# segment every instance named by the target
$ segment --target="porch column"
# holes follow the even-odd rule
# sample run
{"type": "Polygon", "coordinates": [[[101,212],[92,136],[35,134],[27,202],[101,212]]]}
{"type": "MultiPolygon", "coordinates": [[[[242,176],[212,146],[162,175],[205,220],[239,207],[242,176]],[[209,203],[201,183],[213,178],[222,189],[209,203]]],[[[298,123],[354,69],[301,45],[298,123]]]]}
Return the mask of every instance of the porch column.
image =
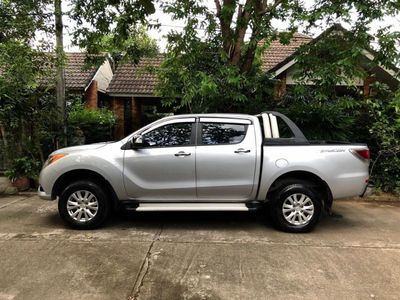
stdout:
{"type": "Polygon", "coordinates": [[[375,79],[377,78],[373,77],[370,76],[365,79],[364,80],[363,93],[364,97],[368,97],[370,94],[370,85],[374,83],[377,80],[375,79]]]}
{"type": "Polygon", "coordinates": [[[132,124],[132,130],[134,131],[138,130],[141,126],[142,117],[141,108],[141,101],[138,99],[134,97],[132,97],[131,101],[131,106],[132,124]]]}
{"type": "Polygon", "coordinates": [[[111,101],[111,110],[113,111],[117,118],[116,123],[114,130],[114,138],[116,139],[120,139],[124,138],[125,133],[124,118],[124,100],[123,98],[119,98],[113,97],[111,101]]]}
{"type": "Polygon", "coordinates": [[[85,108],[92,109],[97,109],[98,105],[98,96],[97,92],[98,88],[98,84],[96,80],[93,80],[85,92],[84,97],[84,104],[85,108]]]}

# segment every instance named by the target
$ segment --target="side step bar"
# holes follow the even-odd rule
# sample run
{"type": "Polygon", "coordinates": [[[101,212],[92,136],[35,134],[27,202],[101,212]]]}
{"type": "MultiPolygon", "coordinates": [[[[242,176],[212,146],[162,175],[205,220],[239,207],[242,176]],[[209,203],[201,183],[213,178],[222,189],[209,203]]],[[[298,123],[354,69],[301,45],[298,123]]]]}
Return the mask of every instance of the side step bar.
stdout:
{"type": "Polygon", "coordinates": [[[249,209],[245,203],[140,203],[136,209],[136,211],[249,211],[249,209]]]}

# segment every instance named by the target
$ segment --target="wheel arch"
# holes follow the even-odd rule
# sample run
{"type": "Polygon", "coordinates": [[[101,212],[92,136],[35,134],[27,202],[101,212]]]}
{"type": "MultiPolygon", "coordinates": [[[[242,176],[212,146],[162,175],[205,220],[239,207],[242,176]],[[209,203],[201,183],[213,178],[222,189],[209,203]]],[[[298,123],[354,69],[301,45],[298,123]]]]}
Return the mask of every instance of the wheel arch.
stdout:
{"type": "Polygon", "coordinates": [[[52,199],[56,199],[67,186],[72,183],[81,180],[92,180],[97,183],[98,183],[105,188],[109,199],[114,209],[118,208],[118,202],[119,204],[118,198],[112,186],[109,181],[100,174],[92,170],[86,169],[78,169],[72,170],[67,172],[63,174],[56,180],[52,190],[51,195],[52,199]]]}
{"type": "Polygon", "coordinates": [[[324,208],[329,211],[332,206],[333,198],[331,190],[327,182],[317,175],[313,173],[308,171],[299,170],[297,171],[291,171],[283,174],[278,177],[271,185],[268,191],[267,195],[267,199],[270,199],[272,194],[278,190],[287,182],[293,180],[305,181],[311,183],[313,188],[321,195],[323,202],[324,208]]]}

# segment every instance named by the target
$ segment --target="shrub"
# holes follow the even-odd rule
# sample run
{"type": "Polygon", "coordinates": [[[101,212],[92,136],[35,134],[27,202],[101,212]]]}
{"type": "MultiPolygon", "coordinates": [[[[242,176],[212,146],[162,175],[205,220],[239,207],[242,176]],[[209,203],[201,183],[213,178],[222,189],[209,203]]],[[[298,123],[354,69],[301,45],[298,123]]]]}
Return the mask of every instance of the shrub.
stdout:
{"type": "Polygon", "coordinates": [[[85,143],[92,143],[113,140],[113,129],[116,122],[116,118],[113,112],[106,109],[87,109],[82,106],[82,104],[74,104],[74,105],[68,115],[68,122],[70,141],[74,144],[80,143],[84,140],[85,143]]]}
{"type": "Polygon", "coordinates": [[[376,185],[384,191],[389,192],[395,192],[400,193],[400,90],[394,93],[389,90],[386,86],[376,83],[374,87],[376,94],[365,101],[365,105],[367,109],[370,122],[368,127],[371,141],[370,143],[374,156],[372,175],[376,185]]]}
{"type": "Polygon", "coordinates": [[[353,109],[358,105],[356,101],[348,97],[340,97],[328,99],[321,98],[317,91],[311,88],[299,86],[293,90],[288,92],[280,101],[275,104],[274,109],[285,114],[295,122],[301,129],[309,140],[324,140],[347,141],[351,140],[351,130],[354,126],[355,120],[354,114],[349,112],[349,108],[353,109]]]}
{"type": "Polygon", "coordinates": [[[6,176],[12,181],[13,181],[21,177],[26,177],[36,180],[40,170],[40,162],[31,158],[27,157],[20,157],[22,158],[17,158],[13,160],[12,161],[10,165],[10,166],[5,173],[6,176]]]}

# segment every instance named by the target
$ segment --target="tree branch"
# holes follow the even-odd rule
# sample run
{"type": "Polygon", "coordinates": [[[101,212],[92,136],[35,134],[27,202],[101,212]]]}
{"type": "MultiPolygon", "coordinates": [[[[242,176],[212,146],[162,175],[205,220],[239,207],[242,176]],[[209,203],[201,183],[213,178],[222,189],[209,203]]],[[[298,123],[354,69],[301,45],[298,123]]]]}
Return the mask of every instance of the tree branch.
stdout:
{"type": "MultiPolygon", "coordinates": [[[[246,73],[250,71],[252,67],[255,55],[257,49],[258,43],[261,40],[257,37],[259,33],[259,29],[255,25],[254,27],[250,39],[248,43],[248,47],[245,54],[243,54],[243,58],[240,66],[242,73],[246,73]]],[[[259,4],[259,9],[255,15],[254,13],[254,24],[260,24],[261,20],[268,12],[272,12],[281,4],[283,0],[275,0],[273,4],[269,5],[267,0],[262,0],[259,4]]]]}
{"type": "Polygon", "coordinates": [[[244,39],[249,22],[251,15],[253,11],[253,8],[251,4],[251,0],[247,0],[244,6],[244,7],[240,5],[239,7],[236,27],[235,36],[235,40],[236,38],[234,50],[232,57],[231,62],[234,65],[238,65],[241,57],[241,47],[244,41],[244,39]]]}
{"type": "Polygon", "coordinates": [[[223,42],[223,48],[229,58],[231,55],[232,46],[233,32],[231,26],[234,10],[230,9],[229,10],[229,6],[235,5],[235,0],[224,0],[223,3],[223,7],[221,7],[221,5],[220,0],[214,0],[216,7],[217,12],[217,16],[220,22],[222,38],[223,42]],[[228,11],[227,13],[223,13],[222,11],[224,8],[228,11]]]}
{"type": "Polygon", "coordinates": [[[214,0],[216,8],[218,18],[219,16],[220,18],[221,12],[221,5],[219,1],[220,0],[214,0]]]}
{"type": "Polygon", "coordinates": [[[242,63],[240,67],[243,73],[247,73],[251,70],[255,56],[256,50],[257,50],[258,42],[256,39],[256,37],[258,33],[256,29],[254,29],[251,37],[249,43],[247,50],[242,61],[242,63]]]}

